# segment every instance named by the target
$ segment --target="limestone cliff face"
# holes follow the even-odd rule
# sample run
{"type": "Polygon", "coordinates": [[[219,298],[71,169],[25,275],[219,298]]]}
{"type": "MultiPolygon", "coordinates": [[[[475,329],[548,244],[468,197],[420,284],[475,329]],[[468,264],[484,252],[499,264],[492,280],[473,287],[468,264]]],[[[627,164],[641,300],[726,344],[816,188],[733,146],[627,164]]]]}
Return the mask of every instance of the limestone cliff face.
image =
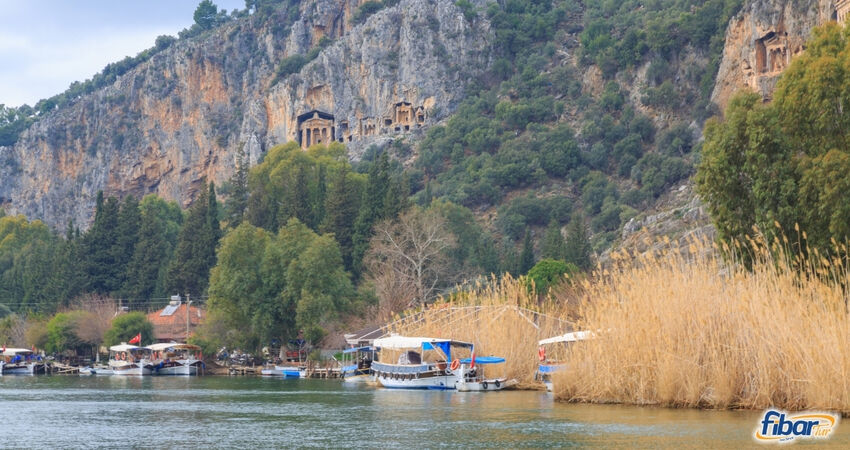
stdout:
{"type": "Polygon", "coordinates": [[[833,0],[756,0],[747,2],[740,12],[731,20],[727,29],[724,52],[711,99],[723,109],[736,91],[747,89],[760,93],[766,100],[770,99],[778,77],[788,65],[793,56],[803,51],[813,27],[838,18],[839,13],[833,0]]]}
{"type": "Polygon", "coordinates": [[[15,147],[0,147],[0,202],[12,213],[21,213],[60,228],[71,218],[84,227],[91,219],[96,191],[112,195],[156,193],[186,206],[194,198],[203,177],[220,184],[231,176],[238,148],[243,145],[253,163],[272,145],[302,139],[301,129],[310,125],[308,113],[315,110],[333,118],[325,125],[333,130],[323,135],[311,135],[312,142],[344,139],[356,159],[368,145],[416,134],[450,113],[463,97],[464,81],[488,68],[491,58],[490,29],[482,14],[470,24],[451,0],[404,0],[369,17],[363,24],[352,26],[351,17],[361,0],[294,1],[263,22],[254,17],[239,19],[201,37],[180,41],[117,79],[115,83],[74,101],[71,105],[49,114],[23,133],[15,147]],[[282,58],[309,51],[325,36],[333,42],[299,72],[276,81],[275,70],[282,58]]]}

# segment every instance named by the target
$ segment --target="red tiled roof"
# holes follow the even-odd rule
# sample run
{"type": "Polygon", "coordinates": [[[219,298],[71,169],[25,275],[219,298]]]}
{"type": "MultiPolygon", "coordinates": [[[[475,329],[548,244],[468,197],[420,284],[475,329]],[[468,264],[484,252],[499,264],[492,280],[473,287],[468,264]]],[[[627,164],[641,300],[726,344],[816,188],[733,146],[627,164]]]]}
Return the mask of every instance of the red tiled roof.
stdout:
{"type": "MultiPolygon", "coordinates": [[[[186,331],[186,304],[181,304],[176,309],[173,314],[166,316],[161,315],[165,308],[148,314],[147,318],[154,326],[154,338],[156,341],[171,342],[171,341],[184,342],[187,340],[186,331]]],[[[190,329],[193,334],[195,328],[204,322],[205,316],[205,311],[194,306],[189,306],[189,313],[190,329]]]]}

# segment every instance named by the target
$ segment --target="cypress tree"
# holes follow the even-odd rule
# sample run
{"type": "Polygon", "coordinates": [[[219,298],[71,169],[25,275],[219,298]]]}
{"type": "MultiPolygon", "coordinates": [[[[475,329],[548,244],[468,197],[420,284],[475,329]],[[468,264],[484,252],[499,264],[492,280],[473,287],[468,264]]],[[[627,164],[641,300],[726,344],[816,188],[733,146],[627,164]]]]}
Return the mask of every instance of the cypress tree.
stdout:
{"type": "Polygon", "coordinates": [[[589,270],[592,265],[591,254],[592,248],[587,233],[583,217],[578,213],[571,221],[568,227],[565,248],[565,261],[574,264],[582,270],[589,270]]]}
{"type": "Polygon", "coordinates": [[[526,274],[535,264],[534,252],[531,231],[527,228],[523,244],[521,255],[520,253],[518,272],[520,274],[526,274]]]}
{"type": "Polygon", "coordinates": [[[141,221],[138,240],[131,260],[127,269],[127,276],[121,294],[131,299],[129,303],[134,304],[140,300],[152,297],[155,293],[162,267],[168,263],[169,251],[169,244],[164,237],[166,230],[166,225],[161,217],[153,211],[148,211],[141,215],[141,221]]]}
{"type": "Polygon", "coordinates": [[[541,247],[541,258],[564,261],[566,257],[566,244],[563,236],[561,232],[560,224],[553,218],[547,228],[541,247]]]}
{"type": "Polygon", "coordinates": [[[389,162],[387,154],[383,152],[377,161],[369,169],[367,186],[361,203],[361,207],[356,221],[353,240],[352,267],[355,277],[359,277],[362,260],[367,250],[372,234],[372,229],[375,224],[382,219],[390,183],[389,170],[389,162]]]}
{"type": "Polygon", "coordinates": [[[121,272],[116,260],[115,249],[118,239],[117,229],[118,223],[119,205],[117,199],[113,197],[104,200],[103,192],[99,192],[97,196],[95,218],[92,226],[84,236],[83,241],[83,253],[82,263],[85,268],[85,290],[108,295],[120,287],[121,272]]]}
{"type": "Polygon", "coordinates": [[[211,182],[208,186],[204,184],[200,197],[196,201],[189,209],[188,215],[180,231],[174,257],[168,271],[166,286],[169,292],[194,295],[201,295],[205,292],[209,279],[209,271],[215,264],[215,249],[221,234],[214,186],[211,182]]]}
{"type": "Polygon", "coordinates": [[[248,203],[249,196],[248,179],[248,162],[244,150],[244,144],[239,146],[236,157],[237,168],[229,181],[231,188],[231,193],[225,205],[225,215],[228,227],[233,228],[237,227],[243,220],[248,203]]]}
{"type": "Polygon", "coordinates": [[[317,170],[316,186],[313,192],[311,203],[312,213],[312,221],[309,225],[312,230],[316,231],[323,222],[326,214],[325,206],[327,195],[327,167],[323,164],[319,164],[317,170]]]}
{"type": "Polygon", "coordinates": [[[351,178],[351,174],[347,166],[343,166],[334,177],[327,194],[325,209],[326,213],[322,231],[326,233],[333,233],[339,245],[344,264],[347,270],[352,271],[352,261],[354,226],[360,208],[361,194],[357,184],[351,178]]]}
{"type": "Polygon", "coordinates": [[[138,202],[132,195],[128,195],[124,200],[120,208],[118,218],[116,242],[113,248],[114,257],[117,271],[121,274],[121,278],[116,280],[115,289],[116,291],[122,287],[126,283],[127,277],[127,267],[134,254],[139,235],[139,230],[141,219],[138,202]]]}

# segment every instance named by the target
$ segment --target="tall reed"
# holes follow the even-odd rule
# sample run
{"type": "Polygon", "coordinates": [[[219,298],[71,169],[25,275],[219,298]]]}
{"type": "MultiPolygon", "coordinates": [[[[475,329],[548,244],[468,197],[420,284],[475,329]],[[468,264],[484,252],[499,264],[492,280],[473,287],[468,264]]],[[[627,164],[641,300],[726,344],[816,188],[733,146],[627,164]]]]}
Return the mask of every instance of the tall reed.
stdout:
{"type": "MultiPolygon", "coordinates": [[[[554,381],[557,400],[580,402],[608,402],[688,407],[747,408],[826,409],[850,413],[850,322],[847,310],[847,261],[823,256],[812,250],[808,259],[792,258],[777,239],[769,252],[765,244],[751,241],[746,248],[755,249],[751,264],[729,264],[704,244],[695,242],[687,252],[670,251],[641,256],[615,255],[616,263],[592,283],[588,283],[579,313],[577,328],[594,331],[595,338],[572,345],[566,357],[567,369],[557,374],[554,381]]],[[[837,254],[846,254],[846,248],[837,247],[837,254]]],[[[736,246],[731,253],[741,252],[742,246],[736,246]]]]}

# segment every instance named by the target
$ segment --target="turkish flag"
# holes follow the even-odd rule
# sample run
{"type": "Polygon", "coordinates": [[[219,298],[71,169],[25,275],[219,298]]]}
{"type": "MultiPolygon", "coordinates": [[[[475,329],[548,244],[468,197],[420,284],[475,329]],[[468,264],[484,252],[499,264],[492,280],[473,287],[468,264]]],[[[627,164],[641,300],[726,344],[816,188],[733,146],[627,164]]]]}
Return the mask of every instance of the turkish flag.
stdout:
{"type": "Polygon", "coordinates": [[[471,363],[470,368],[473,369],[475,368],[475,352],[473,348],[473,351],[471,355],[471,363]]]}
{"type": "Polygon", "coordinates": [[[141,333],[138,334],[127,343],[131,344],[140,344],[141,340],[141,333]]]}

